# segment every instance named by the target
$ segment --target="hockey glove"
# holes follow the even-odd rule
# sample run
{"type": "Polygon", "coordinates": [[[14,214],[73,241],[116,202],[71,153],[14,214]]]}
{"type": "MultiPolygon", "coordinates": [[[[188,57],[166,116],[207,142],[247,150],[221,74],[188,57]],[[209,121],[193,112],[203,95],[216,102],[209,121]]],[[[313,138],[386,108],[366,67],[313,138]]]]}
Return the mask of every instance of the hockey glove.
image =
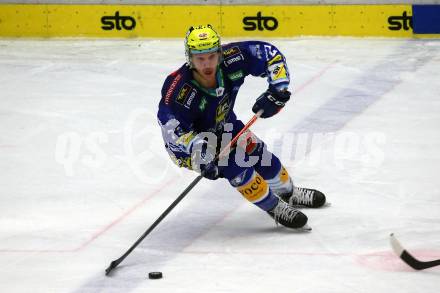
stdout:
{"type": "Polygon", "coordinates": [[[269,89],[258,97],[252,109],[253,112],[256,113],[260,110],[264,110],[263,115],[262,113],[261,118],[267,118],[271,117],[279,112],[284,106],[287,101],[289,101],[291,93],[287,89],[280,91],[278,91],[270,87],[269,89]]]}
{"type": "Polygon", "coordinates": [[[201,165],[201,175],[206,178],[211,180],[215,180],[219,178],[220,177],[218,168],[214,161],[209,163],[210,164],[205,165],[201,165]]]}
{"type": "Polygon", "coordinates": [[[202,176],[206,178],[211,180],[215,180],[219,178],[219,171],[215,161],[215,157],[216,151],[214,147],[209,145],[207,141],[201,139],[193,143],[191,155],[191,161],[193,170],[200,172],[202,176]]]}

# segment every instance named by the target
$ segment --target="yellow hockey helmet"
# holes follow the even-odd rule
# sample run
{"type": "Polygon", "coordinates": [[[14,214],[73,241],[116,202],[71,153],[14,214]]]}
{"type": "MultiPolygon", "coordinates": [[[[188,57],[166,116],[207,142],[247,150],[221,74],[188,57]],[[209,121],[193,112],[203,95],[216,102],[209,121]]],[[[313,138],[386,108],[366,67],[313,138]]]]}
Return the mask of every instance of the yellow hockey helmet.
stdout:
{"type": "Polygon", "coordinates": [[[187,62],[191,67],[191,57],[193,54],[197,54],[221,51],[221,43],[219,34],[214,30],[210,24],[206,24],[208,25],[191,26],[186,34],[185,41],[185,53],[187,58],[187,62]]]}

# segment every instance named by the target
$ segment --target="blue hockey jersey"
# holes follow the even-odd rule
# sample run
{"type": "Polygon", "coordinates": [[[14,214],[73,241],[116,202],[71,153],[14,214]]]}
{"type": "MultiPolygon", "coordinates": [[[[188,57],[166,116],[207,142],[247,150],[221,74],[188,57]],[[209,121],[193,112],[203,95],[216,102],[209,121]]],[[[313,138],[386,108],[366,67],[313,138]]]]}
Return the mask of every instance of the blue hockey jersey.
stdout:
{"type": "Polygon", "coordinates": [[[271,89],[280,90],[287,88],[290,82],[289,73],[285,58],[277,48],[269,43],[257,41],[246,41],[227,44],[222,46],[222,59],[216,72],[217,84],[216,89],[208,89],[201,86],[193,78],[192,71],[187,64],[184,65],[167,77],[162,88],[162,97],[159,104],[158,119],[167,151],[175,163],[181,167],[191,168],[190,157],[191,145],[199,132],[212,132],[220,136],[226,123],[234,123],[237,119],[233,109],[238,90],[244,82],[245,77],[249,75],[266,77],[271,89]]]}

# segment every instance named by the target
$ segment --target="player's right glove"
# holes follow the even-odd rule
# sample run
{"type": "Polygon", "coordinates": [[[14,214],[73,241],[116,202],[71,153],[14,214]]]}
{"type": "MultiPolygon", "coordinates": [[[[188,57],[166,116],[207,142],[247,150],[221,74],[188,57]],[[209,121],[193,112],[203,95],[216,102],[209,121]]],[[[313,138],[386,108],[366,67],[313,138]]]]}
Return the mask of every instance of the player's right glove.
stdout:
{"type": "Polygon", "coordinates": [[[193,144],[191,154],[191,161],[193,170],[200,172],[202,176],[206,178],[211,180],[215,180],[219,178],[219,171],[215,161],[216,149],[212,146],[206,141],[202,139],[197,139],[193,144]]]}
{"type": "Polygon", "coordinates": [[[253,112],[256,113],[263,108],[264,111],[260,118],[267,118],[271,117],[276,114],[284,107],[286,102],[289,101],[291,93],[287,89],[280,91],[269,87],[269,89],[258,97],[252,109],[253,112]]]}

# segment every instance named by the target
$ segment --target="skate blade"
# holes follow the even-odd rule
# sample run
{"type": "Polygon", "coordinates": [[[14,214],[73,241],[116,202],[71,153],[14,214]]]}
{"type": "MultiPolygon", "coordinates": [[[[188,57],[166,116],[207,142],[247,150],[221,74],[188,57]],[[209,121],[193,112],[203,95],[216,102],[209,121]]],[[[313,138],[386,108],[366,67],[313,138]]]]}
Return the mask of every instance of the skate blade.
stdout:
{"type": "Polygon", "coordinates": [[[306,225],[300,228],[296,229],[295,230],[299,232],[311,232],[312,230],[312,229],[307,223],[306,225]]]}
{"type": "Polygon", "coordinates": [[[319,209],[326,208],[332,206],[332,204],[330,202],[326,202],[323,206],[316,208],[311,207],[303,205],[291,205],[291,207],[298,209],[319,209]]]}

